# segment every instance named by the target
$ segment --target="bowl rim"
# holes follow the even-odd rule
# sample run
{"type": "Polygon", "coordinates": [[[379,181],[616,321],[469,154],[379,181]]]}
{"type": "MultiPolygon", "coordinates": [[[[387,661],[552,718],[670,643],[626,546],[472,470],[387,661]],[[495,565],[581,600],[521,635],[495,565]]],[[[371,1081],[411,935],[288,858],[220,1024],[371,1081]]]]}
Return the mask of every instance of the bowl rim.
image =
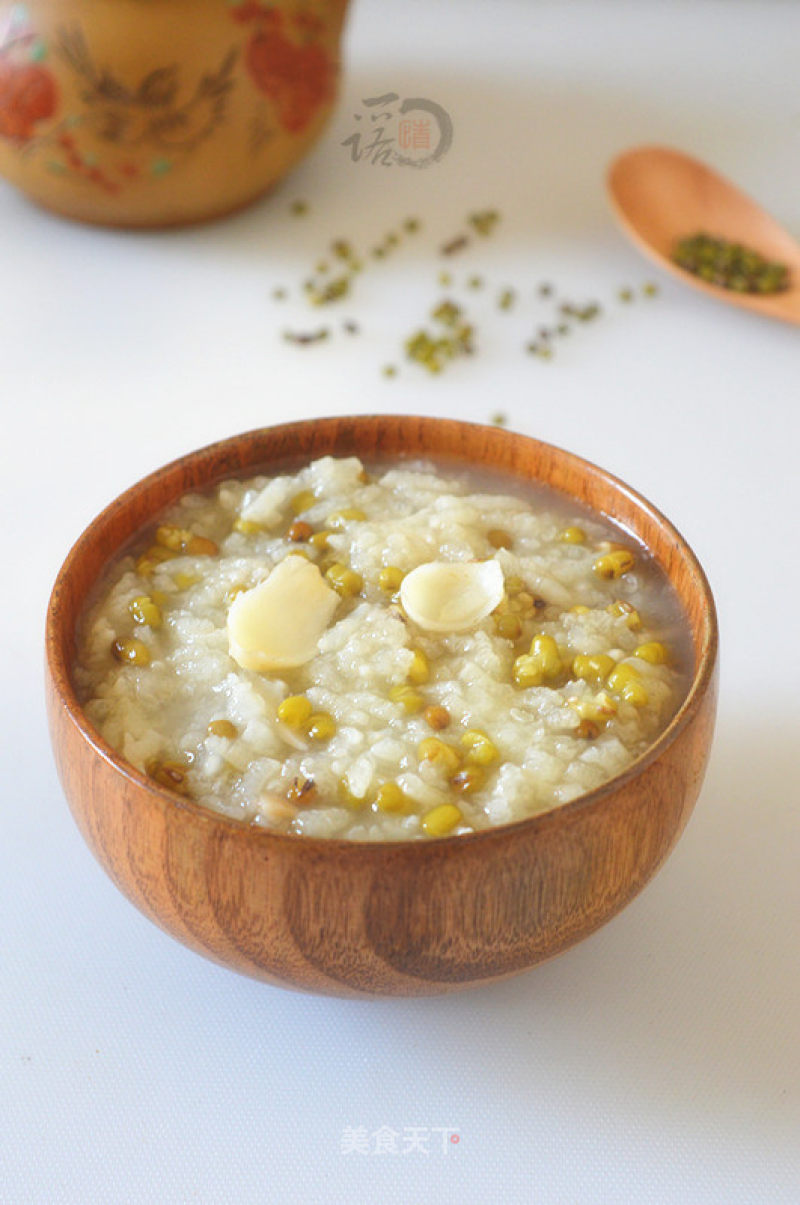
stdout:
{"type": "MultiPolygon", "coordinates": [[[[54,694],[78,732],[95,753],[138,791],[145,791],[166,808],[186,812],[199,822],[219,826],[237,837],[280,847],[288,842],[294,851],[301,848],[317,858],[322,851],[335,849],[339,855],[353,850],[361,858],[415,850],[415,857],[443,849],[471,848],[475,842],[500,841],[523,831],[545,830],[595,808],[646,771],[691,723],[707,695],[717,669],[719,638],[716,606],[708,579],[694,551],[672,522],[654,504],[620,478],[586,458],[522,432],[462,420],[431,416],[380,413],[360,415],[337,415],[254,428],[193,449],[140,478],[109,502],[77,537],[59,569],[48,602],[45,626],[45,658],[54,694]],[[411,423],[491,433],[494,439],[522,440],[554,454],[577,470],[600,477],[666,533],[690,573],[695,588],[702,600],[699,651],[688,691],[666,728],[624,771],[570,801],[525,818],[459,835],[444,836],[428,842],[416,838],[374,841],[280,833],[225,814],[160,786],[117,753],[88,719],[76,692],[70,666],[62,655],[65,646],[61,597],[86,549],[112,519],[159,482],[193,461],[211,466],[234,446],[270,435],[278,437],[314,427],[326,427],[350,422],[374,425],[411,423]]],[[[624,531],[626,525],[559,486],[531,477],[527,479],[568,498],[572,497],[624,531]]],[[[254,463],[246,469],[253,476],[304,458],[299,454],[254,463]]],[[[432,453],[438,464],[448,461],[478,468],[481,464],[455,453],[432,453]]],[[[221,467],[195,488],[209,488],[237,475],[221,467]]],[[[97,573],[75,608],[81,614],[92,588],[100,578],[97,573]]],[[[671,580],[664,565],[659,569],[671,580]]],[[[409,459],[424,455],[411,452],[409,459]]],[[[513,474],[524,481],[523,473],[513,474]]]]}

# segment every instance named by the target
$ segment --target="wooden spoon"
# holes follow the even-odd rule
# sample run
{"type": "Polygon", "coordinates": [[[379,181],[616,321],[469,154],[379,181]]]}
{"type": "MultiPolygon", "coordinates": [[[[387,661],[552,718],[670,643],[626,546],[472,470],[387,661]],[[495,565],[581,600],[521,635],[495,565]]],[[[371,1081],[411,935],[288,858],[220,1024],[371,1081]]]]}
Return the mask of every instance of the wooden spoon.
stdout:
{"type": "Polygon", "coordinates": [[[632,149],[618,156],[609,167],[607,184],[614,212],[624,230],[645,254],[683,281],[714,297],[774,318],[800,324],[800,246],[770,215],[733,185],[703,163],[673,149],[653,146],[632,149]],[[772,295],[744,294],[708,283],[677,266],[671,258],[678,239],[700,232],[744,244],[770,260],[787,265],[791,283],[787,290],[772,295]]]}

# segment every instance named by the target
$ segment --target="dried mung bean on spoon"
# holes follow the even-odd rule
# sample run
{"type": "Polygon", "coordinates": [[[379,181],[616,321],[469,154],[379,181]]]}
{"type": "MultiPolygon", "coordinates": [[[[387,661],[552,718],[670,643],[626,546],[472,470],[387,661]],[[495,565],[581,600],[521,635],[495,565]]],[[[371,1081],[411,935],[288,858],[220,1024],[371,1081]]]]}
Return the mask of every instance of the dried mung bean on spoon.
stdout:
{"type": "Polygon", "coordinates": [[[672,256],[677,265],[708,283],[737,292],[767,295],[785,291],[790,285],[789,269],[785,264],[768,260],[757,251],[740,243],[700,232],[679,240],[672,256]]]}

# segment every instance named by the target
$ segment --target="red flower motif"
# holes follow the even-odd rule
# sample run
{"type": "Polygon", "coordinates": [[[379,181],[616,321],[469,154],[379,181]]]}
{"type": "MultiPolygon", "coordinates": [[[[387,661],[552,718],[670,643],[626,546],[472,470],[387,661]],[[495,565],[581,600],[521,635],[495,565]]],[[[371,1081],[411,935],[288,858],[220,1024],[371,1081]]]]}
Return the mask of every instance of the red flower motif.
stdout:
{"type": "Polygon", "coordinates": [[[318,17],[312,14],[303,12],[295,14],[292,18],[292,23],[295,29],[306,35],[316,36],[324,32],[325,28],[325,23],[318,17]]]}
{"type": "Polygon", "coordinates": [[[247,68],[257,87],[276,104],[280,122],[289,132],[299,132],[309,124],[318,108],[331,96],[334,71],[333,65],[324,51],[318,46],[310,44],[298,46],[278,31],[261,31],[253,36],[247,48],[245,59],[247,68]]]}
{"type": "Polygon", "coordinates": [[[57,88],[52,75],[44,68],[34,63],[14,63],[7,59],[0,58],[0,136],[18,143],[24,143],[34,136],[36,123],[54,115],[57,104],[57,88]]]}
{"type": "Polygon", "coordinates": [[[240,23],[245,23],[257,21],[261,24],[276,27],[282,23],[283,15],[279,10],[265,7],[257,0],[246,0],[230,10],[233,19],[240,23]]]}

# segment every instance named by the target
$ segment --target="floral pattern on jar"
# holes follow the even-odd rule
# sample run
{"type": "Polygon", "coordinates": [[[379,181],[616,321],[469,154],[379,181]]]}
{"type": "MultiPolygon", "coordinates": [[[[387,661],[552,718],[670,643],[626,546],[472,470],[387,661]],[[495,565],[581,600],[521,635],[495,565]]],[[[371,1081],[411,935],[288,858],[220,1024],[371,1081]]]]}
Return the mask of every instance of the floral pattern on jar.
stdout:
{"type": "Polygon", "coordinates": [[[224,52],[220,62],[204,72],[189,92],[183,85],[177,64],[158,65],[132,84],[118,77],[107,64],[95,61],[82,29],[77,24],[60,28],[51,45],[38,35],[30,21],[26,5],[17,3],[12,9],[5,36],[0,44],[0,135],[30,155],[42,151],[51,174],[78,178],[111,195],[118,193],[127,182],[142,178],[161,179],[172,170],[176,156],[184,156],[210,137],[225,120],[229,93],[234,85],[233,71],[239,51],[235,46],[224,52]],[[42,63],[49,58],[66,68],[79,85],[82,108],[59,113],[59,90],[54,74],[42,63]],[[97,154],[96,142],[107,145],[108,153],[97,154]],[[39,124],[58,117],[57,121],[44,128],[39,124]]]}
{"type": "Polygon", "coordinates": [[[257,88],[273,103],[280,125],[290,133],[299,133],[309,126],[319,109],[333,98],[337,69],[337,65],[319,43],[320,36],[326,32],[326,23],[310,11],[297,12],[290,17],[272,6],[263,4],[256,0],[247,0],[230,11],[237,22],[256,26],[244,49],[244,60],[247,71],[257,88]]]}
{"type": "Polygon", "coordinates": [[[98,4],[93,0],[0,0],[0,174],[46,207],[84,221],[136,226],[182,224],[228,213],[267,191],[305,154],[320,135],[335,98],[339,72],[339,42],[348,0],[215,0],[199,6],[183,36],[175,36],[186,16],[185,0],[98,4]]]}
{"type": "Polygon", "coordinates": [[[22,4],[13,8],[5,36],[0,44],[0,137],[21,146],[29,142],[37,132],[37,125],[55,115],[58,105],[58,89],[54,77],[41,61],[46,55],[46,49],[28,23],[26,9],[22,4]]]}

